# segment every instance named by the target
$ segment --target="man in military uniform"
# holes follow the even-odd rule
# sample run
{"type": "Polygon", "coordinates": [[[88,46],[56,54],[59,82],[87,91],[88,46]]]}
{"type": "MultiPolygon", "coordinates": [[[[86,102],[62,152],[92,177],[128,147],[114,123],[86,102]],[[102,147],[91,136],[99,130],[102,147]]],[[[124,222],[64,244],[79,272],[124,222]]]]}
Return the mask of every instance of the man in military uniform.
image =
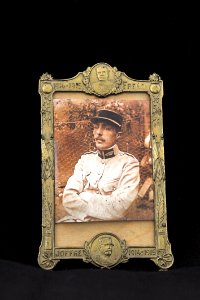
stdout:
{"type": "Polygon", "coordinates": [[[101,109],[97,113],[91,120],[94,125],[93,133],[97,151],[83,154],[75,166],[74,174],[70,177],[65,187],[63,195],[63,205],[67,213],[65,217],[58,222],[78,222],[97,221],[126,220],[126,212],[136,198],[138,191],[138,187],[140,178],[139,173],[139,162],[133,155],[120,151],[116,143],[120,133],[123,119],[121,115],[113,111],[105,109],[101,109]]]}

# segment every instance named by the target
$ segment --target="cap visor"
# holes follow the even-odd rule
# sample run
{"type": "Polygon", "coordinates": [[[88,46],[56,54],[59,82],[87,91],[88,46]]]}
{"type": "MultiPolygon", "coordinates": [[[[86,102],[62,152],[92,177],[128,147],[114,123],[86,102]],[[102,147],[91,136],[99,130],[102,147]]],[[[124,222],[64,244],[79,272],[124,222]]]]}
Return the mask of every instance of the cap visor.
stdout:
{"type": "Polygon", "coordinates": [[[91,122],[94,123],[98,122],[99,121],[106,120],[120,127],[122,126],[117,122],[111,119],[104,117],[93,117],[92,119],[91,117],[91,122]]]}

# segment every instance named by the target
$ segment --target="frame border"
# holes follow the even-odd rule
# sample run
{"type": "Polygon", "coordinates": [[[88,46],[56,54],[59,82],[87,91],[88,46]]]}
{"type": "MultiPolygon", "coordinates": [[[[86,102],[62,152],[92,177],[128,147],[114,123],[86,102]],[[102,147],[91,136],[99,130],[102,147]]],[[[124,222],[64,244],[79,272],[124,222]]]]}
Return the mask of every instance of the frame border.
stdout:
{"type": "Polygon", "coordinates": [[[42,161],[42,238],[38,256],[38,263],[40,267],[47,270],[51,269],[62,259],[82,259],[86,262],[90,262],[97,266],[104,268],[110,268],[122,262],[126,262],[131,258],[150,258],[156,265],[162,269],[167,269],[172,266],[174,259],[171,250],[171,246],[168,240],[167,221],[166,194],[165,166],[164,153],[164,143],[162,109],[163,87],[163,82],[158,74],[154,73],[149,76],[149,80],[136,80],[129,77],[123,72],[118,71],[116,67],[112,67],[106,63],[97,63],[93,67],[89,67],[84,71],[69,79],[54,80],[50,74],[44,73],[39,80],[39,92],[41,99],[41,139],[42,161]],[[151,105],[151,134],[152,148],[153,170],[153,178],[155,189],[155,228],[154,232],[155,236],[155,247],[126,247],[126,240],[121,240],[112,233],[108,232],[101,233],[93,237],[92,241],[85,241],[84,248],[55,248],[55,238],[54,191],[55,177],[54,154],[54,131],[53,108],[53,93],[58,92],[83,92],[87,94],[92,94],[103,97],[113,94],[119,94],[123,92],[143,92],[149,94],[151,105]],[[102,262],[98,263],[93,258],[93,245],[100,235],[110,237],[114,240],[118,255],[118,260],[107,265],[102,262]],[[108,68],[113,79],[109,86],[99,88],[93,85],[95,68],[102,66],[108,68]]]}

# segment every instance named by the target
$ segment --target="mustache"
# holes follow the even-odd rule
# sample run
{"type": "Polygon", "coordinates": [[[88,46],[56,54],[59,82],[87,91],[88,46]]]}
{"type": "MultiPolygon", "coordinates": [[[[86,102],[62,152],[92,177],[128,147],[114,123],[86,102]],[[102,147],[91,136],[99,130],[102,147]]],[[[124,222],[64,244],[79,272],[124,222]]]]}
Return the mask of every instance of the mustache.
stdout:
{"type": "Polygon", "coordinates": [[[93,140],[97,141],[106,141],[102,138],[98,137],[93,140]]]}

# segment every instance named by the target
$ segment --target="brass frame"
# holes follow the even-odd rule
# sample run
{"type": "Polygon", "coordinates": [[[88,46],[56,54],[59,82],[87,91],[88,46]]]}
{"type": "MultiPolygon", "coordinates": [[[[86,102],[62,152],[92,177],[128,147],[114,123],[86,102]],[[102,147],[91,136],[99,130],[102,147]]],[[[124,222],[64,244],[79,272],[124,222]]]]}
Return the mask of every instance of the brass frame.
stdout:
{"type": "Polygon", "coordinates": [[[46,73],[42,75],[39,81],[39,93],[41,97],[41,133],[42,137],[41,141],[42,149],[42,241],[39,249],[38,262],[41,268],[48,270],[53,268],[60,259],[82,259],[86,262],[90,262],[97,266],[110,268],[119,263],[128,261],[131,258],[149,258],[162,269],[167,269],[172,266],[174,260],[171,250],[171,246],[168,240],[166,206],[165,177],[164,146],[162,111],[163,82],[157,74],[153,74],[149,76],[149,80],[136,80],[132,79],[125,74],[105,63],[98,63],[92,67],[88,67],[86,71],[78,73],[75,77],[68,79],[54,80],[50,74],[46,73]],[[113,94],[119,94],[123,92],[133,93],[140,92],[144,92],[149,95],[151,104],[151,132],[153,163],[153,177],[155,188],[155,247],[126,247],[126,236],[122,241],[113,232],[100,232],[90,241],[86,241],[82,248],[72,248],[57,249],[54,245],[55,232],[54,209],[54,149],[53,145],[54,141],[53,122],[53,94],[58,91],[83,92],[87,94],[93,94],[102,97],[113,94]],[[117,258],[106,266],[103,262],[97,263],[94,258],[96,241],[99,236],[111,237],[117,253],[117,258]],[[109,70],[113,80],[111,84],[100,88],[94,85],[94,70],[99,66],[106,66],[109,70]]]}

